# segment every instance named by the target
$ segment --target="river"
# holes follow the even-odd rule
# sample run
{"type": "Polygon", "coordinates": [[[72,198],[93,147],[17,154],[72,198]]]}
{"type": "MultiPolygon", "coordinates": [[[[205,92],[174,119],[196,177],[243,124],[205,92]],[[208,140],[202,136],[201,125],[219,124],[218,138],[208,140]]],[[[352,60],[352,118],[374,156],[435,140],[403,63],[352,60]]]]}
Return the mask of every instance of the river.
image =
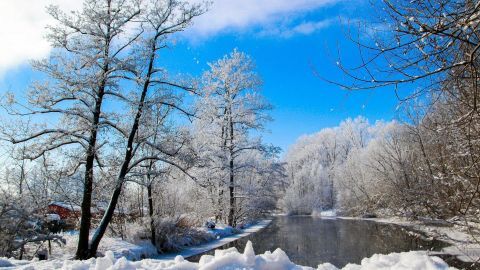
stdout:
{"type": "MultiPolygon", "coordinates": [[[[277,248],[284,250],[292,261],[297,264],[314,267],[321,263],[329,262],[338,267],[342,267],[349,263],[360,263],[361,259],[377,253],[384,254],[416,250],[429,250],[438,251],[449,245],[438,240],[429,241],[417,234],[410,233],[399,225],[383,224],[366,220],[351,220],[328,218],[319,218],[308,216],[277,216],[268,227],[258,232],[222,246],[221,249],[235,247],[242,252],[247,241],[252,241],[255,252],[259,254],[268,251],[273,251],[277,248]]],[[[443,257],[451,266],[464,267],[466,266],[452,257],[443,257]]],[[[201,255],[187,258],[192,261],[198,261],[201,255]]],[[[213,250],[203,254],[213,254],[213,250]]]]}

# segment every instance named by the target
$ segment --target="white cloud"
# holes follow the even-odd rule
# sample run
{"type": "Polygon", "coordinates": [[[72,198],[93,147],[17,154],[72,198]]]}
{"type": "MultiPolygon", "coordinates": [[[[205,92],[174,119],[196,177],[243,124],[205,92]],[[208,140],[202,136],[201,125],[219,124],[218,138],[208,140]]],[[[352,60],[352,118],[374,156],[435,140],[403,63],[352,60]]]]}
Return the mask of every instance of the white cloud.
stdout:
{"type": "Polygon", "coordinates": [[[326,20],[314,21],[309,21],[291,25],[283,25],[272,27],[267,28],[260,32],[260,36],[272,36],[284,38],[290,38],[294,36],[303,35],[310,35],[318,31],[328,27],[336,20],[332,19],[324,19],[326,20]]]}
{"type": "MultiPolygon", "coordinates": [[[[253,26],[275,23],[279,21],[288,20],[303,12],[311,11],[329,5],[339,2],[341,0],[214,0],[208,12],[204,15],[197,18],[194,25],[190,31],[196,34],[203,36],[211,35],[226,30],[241,30],[253,26]]],[[[305,33],[309,31],[308,27],[319,28],[314,25],[303,25],[304,29],[300,28],[296,30],[299,33],[305,33]]],[[[191,0],[197,2],[201,0],[191,0]]]]}
{"type": "MultiPolygon", "coordinates": [[[[47,56],[50,51],[49,43],[44,38],[46,25],[52,23],[50,16],[46,14],[45,7],[50,4],[56,4],[67,10],[77,9],[81,7],[82,0],[0,0],[0,78],[7,70],[17,67],[31,59],[36,59],[47,56]]],[[[251,27],[266,26],[261,29],[267,29],[278,22],[283,22],[291,20],[301,13],[317,9],[341,0],[213,0],[213,4],[207,13],[197,18],[192,28],[188,32],[188,37],[207,37],[226,30],[243,30],[251,27]]],[[[300,34],[310,34],[325,26],[326,21],[309,22],[291,27],[286,25],[280,34],[284,37],[300,34]]],[[[188,0],[194,2],[199,2],[204,0],[188,0]]]]}
{"type": "Polygon", "coordinates": [[[0,76],[8,69],[16,67],[33,58],[40,58],[48,55],[50,48],[49,44],[44,38],[45,33],[44,29],[47,24],[51,23],[51,19],[45,11],[45,7],[50,4],[57,4],[66,9],[71,9],[80,6],[79,1],[65,0],[0,0],[0,7],[0,76]]]}
{"type": "Polygon", "coordinates": [[[286,33],[291,35],[296,34],[301,34],[306,35],[311,34],[330,25],[331,21],[332,20],[328,19],[326,20],[314,22],[308,22],[302,23],[293,27],[290,31],[286,33]]]}

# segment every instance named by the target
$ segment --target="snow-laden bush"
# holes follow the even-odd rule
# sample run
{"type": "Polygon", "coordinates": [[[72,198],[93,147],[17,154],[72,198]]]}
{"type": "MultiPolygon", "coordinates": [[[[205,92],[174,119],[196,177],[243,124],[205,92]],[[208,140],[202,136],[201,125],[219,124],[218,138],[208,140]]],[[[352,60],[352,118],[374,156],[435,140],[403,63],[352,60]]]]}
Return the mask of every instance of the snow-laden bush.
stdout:
{"type": "Polygon", "coordinates": [[[26,236],[35,230],[35,222],[30,220],[29,219],[29,212],[16,201],[11,198],[7,198],[3,193],[0,193],[0,256],[4,256],[8,257],[17,255],[21,246],[19,243],[24,236],[26,236]]]}
{"type": "Polygon", "coordinates": [[[14,247],[15,233],[15,226],[10,226],[15,224],[6,223],[4,217],[5,213],[0,213],[0,256],[4,256],[8,257],[12,256],[12,252],[16,249],[14,247]]]}
{"type": "Polygon", "coordinates": [[[177,251],[185,247],[199,244],[210,241],[215,239],[215,236],[211,234],[206,230],[197,227],[195,222],[191,221],[188,217],[184,216],[173,218],[162,218],[156,221],[156,238],[155,240],[157,249],[162,252],[177,251]]]}
{"type": "Polygon", "coordinates": [[[149,224],[149,218],[141,218],[143,219],[138,219],[136,222],[126,223],[125,228],[126,241],[133,243],[137,243],[141,241],[149,240],[151,238],[151,234],[149,224]]]}
{"type": "Polygon", "coordinates": [[[22,205],[21,201],[12,200],[8,201],[3,198],[0,201],[0,256],[17,257],[21,259],[26,258],[31,258],[37,254],[44,242],[50,241],[60,245],[65,245],[65,240],[60,236],[52,233],[52,229],[57,230],[58,228],[49,218],[28,209],[27,205],[22,205]],[[32,252],[27,252],[26,245],[35,246],[32,252]]]}

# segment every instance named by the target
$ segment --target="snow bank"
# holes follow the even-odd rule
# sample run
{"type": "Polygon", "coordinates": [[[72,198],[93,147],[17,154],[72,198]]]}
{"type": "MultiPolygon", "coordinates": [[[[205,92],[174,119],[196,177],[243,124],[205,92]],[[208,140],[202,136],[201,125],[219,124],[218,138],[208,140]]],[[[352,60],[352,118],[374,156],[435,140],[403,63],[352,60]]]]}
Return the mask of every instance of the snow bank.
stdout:
{"type": "MultiPolygon", "coordinates": [[[[118,237],[104,237],[101,242],[98,250],[102,255],[109,251],[113,252],[115,258],[125,257],[129,260],[139,260],[153,256],[157,254],[157,249],[148,240],[136,241],[136,243],[131,243],[118,237]]],[[[64,232],[60,234],[66,241],[66,245],[60,246],[56,245],[52,245],[52,254],[48,258],[60,260],[67,260],[74,257],[78,241],[78,232],[64,232]]]]}
{"type": "Polygon", "coordinates": [[[369,258],[366,258],[362,260],[360,265],[349,264],[342,269],[347,270],[365,270],[372,269],[379,270],[396,269],[400,270],[401,269],[420,270],[451,269],[456,269],[448,266],[441,258],[437,257],[428,256],[425,252],[417,251],[412,252],[396,253],[392,253],[388,255],[384,255],[376,254],[369,258]]]}
{"type": "Polygon", "coordinates": [[[320,211],[314,210],[311,215],[313,217],[337,217],[336,210],[332,209],[330,210],[320,211]]]}
{"type": "Polygon", "coordinates": [[[211,229],[207,229],[207,232],[213,235],[214,239],[217,239],[230,236],[236,234],[240,233],[243,230],[232,228],[234,227],[223,225],[219,225],[217,224],[216,228],[211,229]]]}
{"type": "MultiPolygon", "coordinates": [[[[466,262],[476,262],[480,260],[480,244],[477,239],[479,235],[472,236],[469,230],[466,226],[456,223],[452,223],[453,226],[442,226],[446,221],[430,220],[424,218],[421,220],[413,221],[406,218],[398,217],[387,217],[383,218],[368,219],[379,223],[394,224],[410,228],[416,231],[420,231],[426,234],[431,239],[437,239],[445,242],[451,244],[451,246],[443,248],[441,254],[446,254],[455,256],[460,260],[466,262]]],[[[480,230],[480,224],[471,223],[468,225],[475,227],[474,231],[480,230]]],[[[342,219],[353,219],[357,220],[363,218],[345,217],[338,217],[342,219]]]]}
{"type": "Polygon", "coordinates": [[[167,261],[172,260],[178,255],[180,255],[186,258],[198,255],[217,248],[251,234],[259,231],[265,228],[270,224],[272,220],[261,220],[261,221],[242,230],[242,232],[238,234],[234,234],[227,236],[226,235],[227,230],[221,228],[214,232],[217,235],[215,240],[199,245],[187,247],[176,253],[169,253],[161,254],[154,256],[149,257],[159,260],[167,261]],[[219,235],[223,234],[223,236],[219,235]]]}
{"type": "Polygon", "coordinates": [[[14,264],[9,261],[9,260],[4,258],[0,258],[0,267],[10,267],[15,266],[14,264]]]}
{"type": "MultiPolygon", "coordinates": [[[[10,263],[20,269],[35,269],[39,270],[54,269],[59,269],[70,270],[74,269],[89,270],[128,270],[141,269],[146,270],[153,269],[157,270],[161,269],[170,270],[229,270],[240,269],[263,270],[313,270],[314,268],[296,265],[289,259],[285,252],[280,249],[276,249],[273,253],[269,252],[259,255],[255,255],[252,243],[248,241],[243,254],[238,252],[236,248],[232,248],[224,250],[216,250],[214,256],[208,255],[203,255],[198,263],[194,263],[184,260],[182,256],[177,256],[174,260],[166,261],[148,259],[135,262],[129,261],[125,258],[116,259],[112,251],[107,251],[105,257],[83,261],[51,261],[31,262],[27,264],[15,260],[9,261],[2,258],[1,261],[10,263]]],[[[385,270],[389,269],[406,270],[442,270],[455,269],[450,267],[441,259],[437,257],[430,257],[425,252],[413,251],[415,252],[398,253],[394,253],[387,255],[375,255],[369,258],[363,259],[360,265],[349,264],[342,269],[344,270],[385,270]]],[[[318,266],[317,270],[339,270],[330,263],[325,263],[318,266]]]]}

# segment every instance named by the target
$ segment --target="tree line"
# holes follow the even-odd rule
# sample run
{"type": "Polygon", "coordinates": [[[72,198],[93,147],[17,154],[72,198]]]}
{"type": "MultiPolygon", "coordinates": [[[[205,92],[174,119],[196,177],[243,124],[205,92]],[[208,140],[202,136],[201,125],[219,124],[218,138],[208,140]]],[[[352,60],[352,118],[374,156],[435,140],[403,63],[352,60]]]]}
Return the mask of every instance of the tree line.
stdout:
{"type": "Polygon", "coordinates": [[[379,15],[348,30],[348,36],[359,50],[358,65],[346,65],[340,52],[337,65],[346,77],[342,82],[323,79],[350,91],[365,91],[373,89],[377,91],[395,91],[400,101],[396,122],[370,124],[364,119],[347,120],[334,129],[326,129],[314,135],[299,140],[287,156],[290,186],[285,203],[287,209],[300,212],[335,207],[347,212],[361,214],[383,210],[412,217],[425,216],[444,219],[455,218],[478,222],[478,212],[480,208],[480,147],[479,140],[480,116],[478,107],[479,93],[478,85],[480,2],[467,0],[416,1],[402,1],[386,0],[372,5],[379,15]],[[294,200],[295,194],[310,193],[312,189],[319,189],[320,198],[310,195],[303,200],[294,200]]]}

